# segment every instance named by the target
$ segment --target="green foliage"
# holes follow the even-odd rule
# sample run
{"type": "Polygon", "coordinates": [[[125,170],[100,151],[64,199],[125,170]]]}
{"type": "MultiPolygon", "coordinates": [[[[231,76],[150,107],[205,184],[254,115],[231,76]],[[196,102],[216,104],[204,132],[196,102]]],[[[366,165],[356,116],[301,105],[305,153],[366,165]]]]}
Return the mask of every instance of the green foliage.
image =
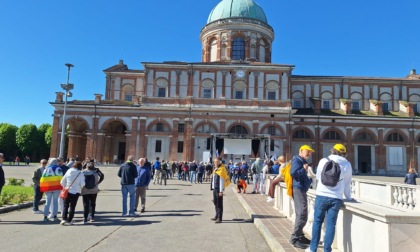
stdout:
{"type": "Polygon", "coordinates": [[[1,123],[0,126],[0,152],[4,154],[7,161],[9,157],[15,155],[17,149],[16,140],[16,133],[18,129],[16,126],[9,124],[5,123],[1,123]]]}
{"type": "Polygon", "coordinates": [[[24,179],[10,178],[7,180],[9,181],[8,185],[15,186],[23,186],[24,182],[25,182],[24,179]]]}
{"type": "Polygon", "coordinates": [[[19,204],[25,202],[32,201],[33,199],[33,188],[31,187],[17,186],[7,185],[3,187],[2,193],[0,197],[0,207],[6,205],[15,204],[19,204]]]}
{"type": "Polygon", "coordinates": [[[51,138],[47,139],[47,135],[49,131],[50,133],[49,137],[51,137],[52,127],[50,124],[44,123],[46,124],[41,124],[38,128],[38,134],[39,152],[40,158],[48,158],[51,144],[51,138]]]}
{"type": "Polygon", "coordinates": [[[28,154],[32,155],[37,152],[37,151],[39,147],[38,136],[38,131],[36,125],[32,124],[24,124],[17,130],[16,135],[16,143],[19,148],[25,155],[28,154]]]}

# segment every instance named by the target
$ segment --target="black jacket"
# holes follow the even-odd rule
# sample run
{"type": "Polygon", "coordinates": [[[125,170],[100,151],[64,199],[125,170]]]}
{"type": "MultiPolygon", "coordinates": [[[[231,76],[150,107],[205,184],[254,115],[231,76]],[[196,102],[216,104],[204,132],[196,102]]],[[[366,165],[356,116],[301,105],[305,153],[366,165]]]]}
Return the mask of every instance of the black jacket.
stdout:
{"type": "Polygon", "coordinates": [[[0,188],[4,186],[5,184],[5,177],[4,172],[2,168],[2,166],[0,166],[0,188]]]}
{"type": "Polygon", "coordinates": [[[130,185],[135,184],[135,179],[138,175],[137,169],[135,164],[132,162],[126,162],[122,164],[118,172],[118,175],[121,179],[121,185],[130,185]]]}

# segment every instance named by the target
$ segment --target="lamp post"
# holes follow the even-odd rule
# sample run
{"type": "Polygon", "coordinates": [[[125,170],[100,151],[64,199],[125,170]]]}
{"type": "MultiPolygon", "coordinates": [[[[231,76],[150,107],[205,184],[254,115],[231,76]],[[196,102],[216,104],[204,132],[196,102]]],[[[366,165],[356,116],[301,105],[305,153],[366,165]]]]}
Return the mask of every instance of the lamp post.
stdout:
{"type": "Polygon", "coordinates": [[[72,96],[72,93],[69,91],[72,90],[74,88],[74,84],[70,84],[69,81],[70,72],[70,68],[74,67],[75,66],[69,63],[66,63],[65,65],[68,69],[68,73],[67,80],[65,84],[61,84],[61,88],[65,90],[65,98],[63,115],[62,126],[61,136],[60,145],[60,151],[59,156],[60,158],[64,158],[64,145],[65,125],[66,110],[67,102],[67,98],[72,96]]]}

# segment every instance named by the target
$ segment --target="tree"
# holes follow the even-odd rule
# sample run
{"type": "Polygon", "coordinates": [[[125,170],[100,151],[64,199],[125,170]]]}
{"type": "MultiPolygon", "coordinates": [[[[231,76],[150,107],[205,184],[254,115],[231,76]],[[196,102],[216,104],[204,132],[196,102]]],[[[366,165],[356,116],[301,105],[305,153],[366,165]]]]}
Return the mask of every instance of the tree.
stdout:
{"type": "Polygon", "coordinates": [[[50,130],[51,133],[52,126],[50,124],[46,123],[42,124],[38,127],[38,135],[39,153],[39,157],[40,159],[49,157],[50,148],[51,144],[51,139],[48,143],[47,140],[47,134],[50,130]]]}
{"type": "Polygon", "coordinates": [[[5,158],[8,160],[10,156],[14,156],[17,152],[16,137],[16,133],[18,129],[16,126],[9,124],[5,123],[1,123],[0,126],[0,152],[4,154],[5,158]]]}
{"type": "Polygon", "coordinates": [[[39,145],[37,139],[38,141],[38,131],[36,125],[32,124],[24,124],[17,130],[16,135],[16,143],[23,155],[28,155],[30,156],[32,160],[37,156],[39,145]]]}
{"type": "Polygon", "coordinates": [[[49,147],[50,148],[51,148],[52,134],[52,127],[50,127],[45,134],[45,139],[46,143],[49,147]]]}

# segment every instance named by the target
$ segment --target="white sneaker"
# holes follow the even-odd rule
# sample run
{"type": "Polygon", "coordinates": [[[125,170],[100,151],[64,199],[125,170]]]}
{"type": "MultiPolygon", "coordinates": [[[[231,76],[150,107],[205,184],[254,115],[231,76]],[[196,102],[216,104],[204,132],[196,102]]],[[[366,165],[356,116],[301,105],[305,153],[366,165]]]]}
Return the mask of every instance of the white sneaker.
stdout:
{"type": "Polygon", "coordinates": [[[51,214],[49,214],[48,217],[48,219],[54,218],[55,217],[51,214]]]}
{"type": "Polygon", "coordinates": [[[272,197],[268,196],[267,199],[268,200],[272,197]]]}
{"type": "Polygon", "coordinates": [[[87,218],[87,221],[90,221],[92,219],[92,215],[90,213],[87,218]]]}
{"type": "Polygon", "coordinates": [[[64,220],[63,219],[60,223],[60,225],[65,225],[66,221],[64,220]]]}
{"type": "Polygon", "coordinates": [[[267,199],[267,203],[269,203],[275,200],[274,199],[274,198],[269,197],[271,198],[267,199]]]}
{"type": "Polygon", "coordinates": [[[305,249],[305,252],[311,252],[310,247],[309,247],[305,249]]]}

